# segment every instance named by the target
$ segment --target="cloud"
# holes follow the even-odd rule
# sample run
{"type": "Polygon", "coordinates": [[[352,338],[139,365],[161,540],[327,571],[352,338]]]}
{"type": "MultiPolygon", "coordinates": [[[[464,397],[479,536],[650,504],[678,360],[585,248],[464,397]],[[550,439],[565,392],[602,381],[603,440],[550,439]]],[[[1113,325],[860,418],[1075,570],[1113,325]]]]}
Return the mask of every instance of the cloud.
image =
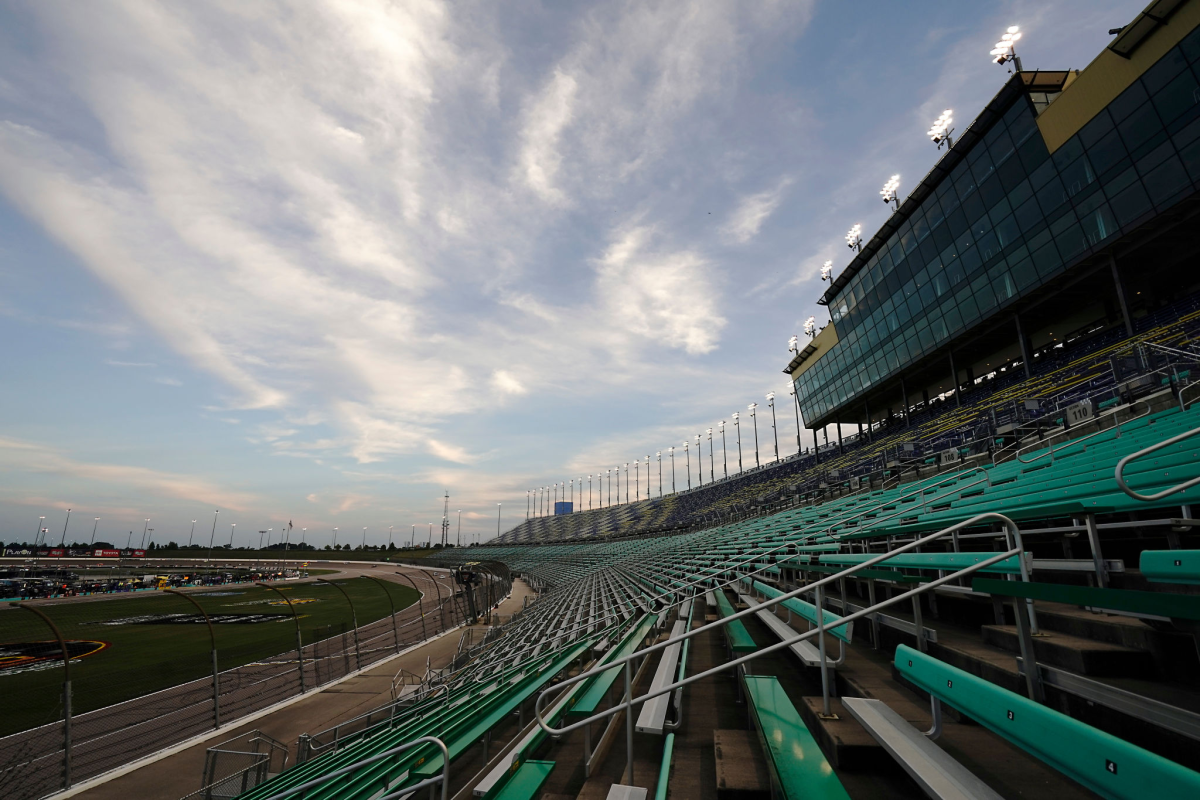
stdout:
{"type": "Polygon", "coordinates": [[[738,244],[745,244],[758,234],[764,222],[771,216],[781,203],[787,189],[792,183],[791,178],[784,178],[772,189],[743,197],[723,227],[722,232],[726,240],[738,244]]]}
{"type": "Polygon", "coordinates": [[[251,493],[224,488],[203,478],[134,466],[86,462],[74,459],[53,448],[29,442],[8,438],[0,438],[0,468],[12,472],[50,474],[60,479],[71,478],[126,493],[143,493],[158,497],[190,501],[200,501],[223,508],[246,510],[259,499],[251,493]]]}
{"type": "Polygon", "coordinates": [[[527,113],[522,132],[522,147],[519,161],[522,179],[537,195],[547,202],[558,203],[563,201],[563,193],[553,185],[562,159],[558,149],[559,137],[572,119],[572,109],[578,85],[573,77],[556,69],[540,96],[536,97],[527,113]]]}
{"type": "Polygon", "coordinates": [[[726,322],[716,307],[716,292],[705,257],[693,250],[666,252],[651,251],[654,229],[642,224],[615,231],[606,251],[596,262],[597,286],[609,314],[618,326],[640,337],[694,354],[706,353],[716,348],[719,335],[726,322]]]}
{"type": "Polygon", "coordinates": [[[183,385],[182,381],[175,378],[167,377],[156,377],[153,382],[168,386],[176,387],[180,387],[183,385]]]}

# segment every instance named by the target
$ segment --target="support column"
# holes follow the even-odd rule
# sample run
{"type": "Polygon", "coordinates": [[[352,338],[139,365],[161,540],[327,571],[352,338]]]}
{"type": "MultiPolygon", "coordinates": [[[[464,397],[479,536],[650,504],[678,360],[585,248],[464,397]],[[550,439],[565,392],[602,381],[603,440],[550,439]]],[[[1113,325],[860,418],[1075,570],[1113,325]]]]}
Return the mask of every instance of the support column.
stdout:
{"type": "Polygon", "coordinates": [[[1026,378],[1032,378],[1032,368],[1029,344],[1024,333],[1021,319],[1019,314],[1014,314],[1014,319],[1026,378]]]}
{"type": "Polygon", "coordinates": [[[1120,275],[1115,257],[1110,254],[1108,259],[1111,273],[1119,305],[1128,338],[1134,336],[1134,331],[1123,285],[1120,275]]]}
{"type": "Polygon", "coordinates": [[[835,427],[837,431],[837,435],[839,451],[839,454],[844,454],[844,451],[842,439],[842,434],[840,426],[840,419],[835,419],[835,427]]]}
{"type": "Polygon", "coordinates": [[[866,426],[868,441],[873,441],[872,425],[871,414],[868,403],[864,400],[864,408],[866,416],[866,426]]]}
{"type": "Polygon", "coordinates": [[[908,396],[905,379],[901,377],[900,381],[902,396],[902,401],[901,412],[904,419],[905,428],[909,425],[908,405],[908,396]]]}
{"type": "Polygon", "coordinates": [[[952,350],[948,352],[950,367],[952,378],[952,385],[954,392],[956,407],[961,407],[961,396],[959,378],[952,350]]]}

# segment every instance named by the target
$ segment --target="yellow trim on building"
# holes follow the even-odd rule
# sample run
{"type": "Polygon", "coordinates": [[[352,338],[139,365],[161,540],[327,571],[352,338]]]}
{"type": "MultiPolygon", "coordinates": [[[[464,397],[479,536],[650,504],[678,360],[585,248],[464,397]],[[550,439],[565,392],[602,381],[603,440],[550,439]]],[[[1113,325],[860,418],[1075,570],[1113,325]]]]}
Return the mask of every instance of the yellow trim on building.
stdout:
{"type": "Polygon", "coordinates": [[[814,351],[804,358],[790,374],[793,381],[819,361],[821,357],[839,341],[836,329],[831,321],[801,352],[809,347],[815,347],[814,351]]]}
{"type": "Polygon", "coordinates": [[[1105,48],[1036,120],[1049,151],[1053,153],[1167,52],[1200,24],[1200,2],[1186,2],[1172,15],[1167,23],[1150,34],[1127,59],[1105,48]]]}

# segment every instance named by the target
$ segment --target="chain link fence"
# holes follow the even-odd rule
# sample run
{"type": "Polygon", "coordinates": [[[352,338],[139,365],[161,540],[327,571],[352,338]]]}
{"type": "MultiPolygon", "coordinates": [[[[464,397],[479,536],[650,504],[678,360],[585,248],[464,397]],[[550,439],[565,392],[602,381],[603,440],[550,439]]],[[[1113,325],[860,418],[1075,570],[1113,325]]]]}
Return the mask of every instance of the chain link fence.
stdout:
{"type": "Polygon", "coordinates": [[[125,598],[107,596],[69,601],[12,604],[0,610],[0,681],[6,709],[0,717],[0,798],[36,800],[346,676],[466,621],[468,604],[449,576],[420,571],[386,576],[216,587],[187,592],[165,591],[125,598]]]}

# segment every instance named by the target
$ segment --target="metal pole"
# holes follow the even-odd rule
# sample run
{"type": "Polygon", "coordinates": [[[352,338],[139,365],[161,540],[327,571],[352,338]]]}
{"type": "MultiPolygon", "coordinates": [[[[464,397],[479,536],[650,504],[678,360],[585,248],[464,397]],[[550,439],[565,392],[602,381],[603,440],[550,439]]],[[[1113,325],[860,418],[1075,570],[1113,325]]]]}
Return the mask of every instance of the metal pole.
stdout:
{"type": "Polygon", "coordinates": [[[394,636],[395,649],[398,654],[400,649],[398,630],[394,601],[389,591],[381,580],[373,576],[365,575],[363,576],[378,584],[384,592],[388,599],[390,610],[394,636]]]}
{"type": "Polygon", "coordinates": [[[438,623],[440,628],[444,630],[445,628],[443,613],[443,603],[440,591],[440,586],[435,579],[430,573],[423,569],[418,568],[434,586],[437,593],[438,601],[438,623]]]}
{"type": "Polygon", "coordinates": [[[823,704],[823,714],[827,718],[832,716],[830,696],[825,635],[823,598],[823,587],[818,586],[815,591],[816,613],[818,632],[818,644],[819,648],[823,704]]]}
{"type": "Polygon", "coordinates": [[[30,611],[40,618],[49,626],[59,643],[63,659],[64,672],[63,695],[64,722],[63,783],[64,790],[71,787],[71,751],[72,747],[71,736],[71,685],[69,669],[70,661],[70,656],[65,640],[57,626],[49,617],[38,608],[19,602],[18,607],[30,611]]]}
{"type": "Polygon", "coordinates": [[[626,783],[630,786],[634,785],[633,767],[634,763],[633,738],[632,671],[632,661],[625,661],[625,677],[626,691],[625,695],[626,711],[626,730],[627,750],[626,783]]]}
{"type": "Polygon", "coordinates": [[[419,611],[422,627],[422,640],[424,641],[428,639],[426,628],[425,617],[423,609],[423,594],[416,586],[410,577],[403,573],[397,572],[396,574],[409,582],[418,594],[419,611]]]}
{"type": "Polygon", "coordinates": [[[299,672],[301,694],[306,693],[306,684],[304,672],[301,633],[298,618],[294,606],[286,594],[277,588],[268,584],[257,582],[256,585],[274,591],[280,595],[287,603],[294,620],[296,634],[299,672]]]}
{"type": "Polygon", "coordinates": [[[214,628],[205,610],[200,606],[196,600],[188,595],[171,588],[166,588],[162,591],[181,597],[191,603],[200,613],[204,618],[210,634],[213,685],[214,723],[214,729],[220,728],[219,701],[219,682],[218,659],[214,628]]]}
{"type": "Polygon", "coordinates": [[[342,593],[347,602],[351,608],[355,650],[357,670],[361,671],[362,668],[356,612],[355,608],[347,593],[337,584],[322,578],[317,578],[316,581],[330,585],[342,593]]]}

